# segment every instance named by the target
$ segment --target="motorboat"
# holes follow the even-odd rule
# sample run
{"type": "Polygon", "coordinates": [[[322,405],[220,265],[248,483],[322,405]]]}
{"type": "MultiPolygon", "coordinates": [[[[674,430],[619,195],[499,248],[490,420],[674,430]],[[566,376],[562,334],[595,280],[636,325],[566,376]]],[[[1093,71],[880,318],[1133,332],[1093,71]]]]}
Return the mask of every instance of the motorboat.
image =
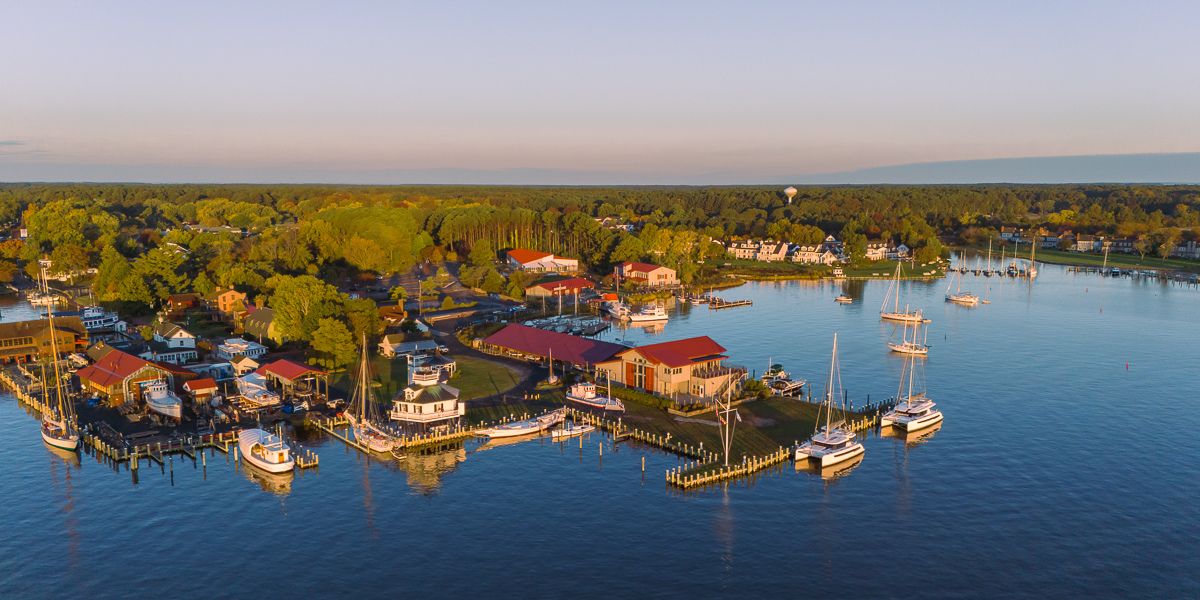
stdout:
{"type": "Polygon", "coordinates": [[[493,438],[515,437],[537,433],[548,429],[563,422],[565,418],[565,412],[562,408],[536,417],[507,423],[479,431],[480,434],[493,438]]]}
{"type": "Polygon", "coordinates": [[[629,315],[627,319],[633,322],[639,322],[662,321],[667,320],[669,317],[664,307],[658,304],[645,307],[640,311],[629,315]]]}
{"type": "Polygon", "coordinates": [[[806,380],[793,380],[789,374],[784,371],[782,364],[772,364],[764,374],[762,380],[763,384],[771,388],[774,393],[785,396],[796,395],[800,394],[804,385],[807,383],[806,380]]]}
{"type": "Polygon", "coordinates": [[[562,428],[554,430],[551,435],[553,440],[561,440],[586,434],[595,430],[595,427],[591,425],[575,423],[565,424],[562,428]]]}
{"type": "Polygon", "coordinates": [[[291,449],[281,438],[262,429],[248,429],[239,432],[238,437],[239,450],[243,459],[255,466],[270,473],[284,473],[294,469],[295,461],[291,454],[291,449]]]}
{"type": "Polygon", "coordinates": [[[141,383],[142,397],[148,408],[160,414],[177,419],[182,419],[182,401],[169,387],[166,380],[159,379],[141,383]]]}
{"type": "Polygon", "coordinates": [[[594,408],[601,409],[607,411],[616,411],[623,412],[625,408],[624,404],[618,399],[611,397],[611,388],[608,395],[602,395],[597,393],[596,383],[582,382],[571,386],[566,395],[566,399],[594,408]]]}
{"type": "Polygon", "coordinates": [[[607,310],[613,318],[622,319],[628,319],[632,313],[631,309],[625,304],[619,301],[614,301],[608,305],[607,310]]]}
{"type": "Polygon", "coordinates": [[[796,448],[794,456],[796,461],[807,460],[815,461],[822,468],[849,460],[864,454],[865,450],[855,433],[843,427],[844,420],[832,421],[832,415],[834,408],[834,397],[838,395],[836,387],[840,377],[837,364],[837,337],[835,333],[829,377],[826,384],[824,397],[817,419],[819,424],[822,409],[825,414],[825,423],[809,440],[796,448]]]}

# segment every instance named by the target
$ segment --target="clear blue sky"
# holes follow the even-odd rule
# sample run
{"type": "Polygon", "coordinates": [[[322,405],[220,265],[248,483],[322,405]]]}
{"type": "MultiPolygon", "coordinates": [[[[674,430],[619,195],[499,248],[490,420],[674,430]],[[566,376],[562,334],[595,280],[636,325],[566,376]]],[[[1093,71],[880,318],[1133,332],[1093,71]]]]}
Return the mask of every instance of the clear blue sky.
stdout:
{"type": "Polygon", "coordinates": [[[613,182],[697,182],[707,177],[749,181],[919,162],[1067,155],[1200,152],[1200,2],[659,2],[598,2],[3,2],[0,18],[0,166],[12,173],[37,173],[36,165],[70,166],[90,165],[87,178],[99,180],[110,166],[164,165],[179,179],[217,169],[334,171],[450,169],[461,170],[519,169],[611,174],[613,182]]]}

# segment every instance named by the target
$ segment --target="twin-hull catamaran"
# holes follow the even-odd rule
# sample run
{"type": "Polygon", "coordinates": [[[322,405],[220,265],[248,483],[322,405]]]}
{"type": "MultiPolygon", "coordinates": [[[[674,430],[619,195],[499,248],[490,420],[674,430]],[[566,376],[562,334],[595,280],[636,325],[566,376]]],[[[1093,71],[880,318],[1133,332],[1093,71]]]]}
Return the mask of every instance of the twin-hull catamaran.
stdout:
{"type": "Polygon", "coordinates": [[[817,420],[819,429],[809,441],[797,447],[795,451],[795,460],[813,460],[821,467],[826,467],[852,459],[863,454],[865,450],[862,444],[857,441],[856,434],[847,429],[843,429],[844,420],[832,421],[836,388],[840,381],[840,375],[837,364],[837,337],[835,332],[831,365],[821,409],[825,411],[825,426],[820,426],[820,412],[817,420]]]}
{"type": "Polygon", "coordinates": [[[935,403],[927,398],[924,391],[920,391],[914,394],[915,357],[907,361],[907,394],[902,396],[906,382],[903,369],[899,392],[896,396],[901,399],[892,410],[881,417],[880,423],[881,427],[894,426],[909,432],[919,430],[936,424],[944,420],[941,412],[935,408],[935,403]]]}

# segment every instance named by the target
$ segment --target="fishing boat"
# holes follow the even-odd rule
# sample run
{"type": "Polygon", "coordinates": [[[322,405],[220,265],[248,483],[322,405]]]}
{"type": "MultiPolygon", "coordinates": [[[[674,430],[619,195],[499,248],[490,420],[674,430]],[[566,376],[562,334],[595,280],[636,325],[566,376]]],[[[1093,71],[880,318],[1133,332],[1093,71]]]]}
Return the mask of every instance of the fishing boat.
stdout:
{"type": "Polygon", "coordinates": [[[492,438],[500,438],[522,436],[541,432],[563,422],[565,418],[565,410],[557,409],[536,417],[507,423],[479,431],[480,434],[492,438]]]}
{"type": "Polygon", "coordinates": [[[240,431],[238,437],[239,450],[243,459],[255,466],[270,473],[284,473],[294,469],[295,461],[288,446],[281,438],[262,429],[249,429],[240,431]]]}
{"type": "Polygon", "coordinates": [[[840,295],[835,298],[835,302],[846,304],[849,304],[853,302],[853,300],[851,297],[844,295],[840,295]]]}
{"type": "Polygon", "coordinates": [[[356,382],[351,402],[346,412],[346,417],[357,441],[372,451],[383,453],[389,453],[395,445],[393,437],[378,425],[380,421],[377,404],[372,391],[366,338],[364,333],[362,343],[362,357],[356,373],[356,382]]]}
{"type": "Polygon", "coordinates": [[[765,373],[762,379],[763,384],[767,386],[776,394],[786,396],[799,395],[802,391],[803,386],[807,383],[806,380],[793,380],[790,375],[783,370],[783,365],[779,364],[771,364],[765,373]]]}
{"type": "MultiPolygon", "coordinates": [[[[907,367],[907,381],[903,369],[899,392],[904,392],[904,388],[907,383],[907,394],[896,404],[894,408],[882,416],[880,422],[881,427],[895,426],[905,431],[914,431],[926,428],[942,421],[943,417],[942,413],[935,408],[935,403],[928,399],[923,391],[914,394],[914,382],[915,360],[908,361],[907,367]]],[[[898,393],[897,398],[902,395],[898,393]]]]}
{"type": "Polygon", "coordinates": [[[589,433],[595,430],[594,426],[585,424],[571,423],[565,425],[561,428],[554,430],[551,435],[553,440],[560,440],[582,435],[589,433]]]}
{"type": "Polygon", "coordinates": [[[945,299],[946,301],[963,305],[974,306],[978,304],[979,300],[978,296],[968,292],[962,292],[961,288],[962,280],[962,270],[960,269],[957,275],[958,287],[956,293],[951,294],[950,289],[954,284],[954,279],[952,278],[947,288],[945,299]]]}
{"type": "Polygon", "coordinates": [[[908,339],[907,332],[908,328],[905,324],[901,343],[889,342],[888,346],[891,350],[902,354],[919,355],[923,356],[927,355],[930,347],[923,341],[917,342],[917,330],[920,324],[914,324],[912,340],[908,339]]]}
{"type": "Polygon", "coordinates": [[[607,411],[614,411],[623,412],[626,408],[621,401],[611,396],[611,381],[609,387],[608,395],[598,395],[596,383],[582,382],[572,385],[566,395],[566,399],[594,408],[598,408],[607,411]]]}
{"type": "Polygon", "coordinates": [[[886,320],[904,322],[922,322],[924,319],[921,311],[910,311],[907,305],[903,312],[899,311],[898,303],[899,297],[899,288],[902,262],[898,261],[894,283],[890,286],[880,311],[881,319],[886,320]],[[893,311],[886,310],[889,299],[894,300],[893,311]]]}
{"type": "Polygon", "coordinates": [[[182,419],[182,400],[172,392],[164,378],[140,383],[142,390],[142,397],[148,408],[160,414],[177,419],[182,419]]]}
{"type": "Polygon", "coordinates": [[[865,453],[863,445],[858,441],[855,433],[843,427],[845,419],[833,421],[834,401],[840,376],[837,359],[837,336],[835,332],[830,372],[826,385],[824,398],[818,413],[817,423],[819,428],[810,440],[798,446],[795,451],[795,460],[813,460],[823,468],[855,458],[865,453]],[[825,414],[825,425],[819,426],[821,409],[825,414]]]}
{"type": "Polygon", "coordinates": [[[660,321],[667,320],[669,317],[664,307],[658,304],[645,307],[640,311],[629,315],[627,319],[633,322],[641,322],[660,321]]]}
{"type": "MultiPolygon", "coordinates": [[[[52,409],[41,417],[41,433],[43,441],[50,446],[74,452],[79,446],[80,438],[75,416],[73,403],[64,388],[62,376],[59,367],[57,344],[58,331],[55,326],[52,311],[48,307],[47,311],[51,333],[51,355],[54,359],[54,399],[53,404],[49,397],[49,386],[42,387],[47,391],[46,402],[52,409]]],[[[45,280],[46,264],[42,263],[41,278],[45,280]]]]}

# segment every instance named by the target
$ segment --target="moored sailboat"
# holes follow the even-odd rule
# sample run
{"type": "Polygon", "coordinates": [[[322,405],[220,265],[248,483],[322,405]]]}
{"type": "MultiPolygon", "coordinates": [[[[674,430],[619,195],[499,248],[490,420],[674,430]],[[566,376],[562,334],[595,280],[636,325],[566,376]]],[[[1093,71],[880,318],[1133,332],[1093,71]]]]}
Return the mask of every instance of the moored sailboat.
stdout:
{"type": "MultiPolygon", "coordinates": [[[[942,421],[943,417],[942,413],[935,408],[935,403],[928,399],[923,391],[914,394],[914,380],[915,358],[907,362],[907,392],[893,409],[883,415],[880,420],[880,427],[894,426],[907,431],[914,431],[931,426],[942,421]]],[[[898,397],[904,392],[905,384],[905,371],[902,370],[902,375],[898,397]]]]}
{"type": "MultiPolygon", "coordinates": [[[[46,400],[52,410],[41,417],[41,433],[43,441],[48,445],[65,450],[74,451],[78,448],[80,440],[73,404],[64,387],[58,361],[57,334],[51,309],[47,309],[50,331],[52,358],[54,362],[55,398],[53,405],[47,395],[46,400]]],[[[43,263],[41,275],[44,282],[45,276],[45,265],[43,263]]],[[[42,388],[49,392],[49,385],[42,388]]]]}
{"type": "Polygon", "coordinates": [[[907,305],[903,312],[899,311],[898,303],[900,290],[899,289],[902,261],[897,261],[897,269],[894,283],[890,286],[880,311],[881,319],[902,322],[922,322],[924,320],[921,310],[913,311],[909,310],[907,305]],[[888,311],[885,309],[889,299],[894,299],[893,311],[888,311]]]}
{"type": "Polygon", "coordinates": [[[818,430],[809,441],[798,446],[795,451],[795,460],[813,460],[822,467],[826,467],[849,460],[864,454],[865,450],[862,444],[858,442],[856,434],[847,429],[843,429],[844,420],[833,421],[832,416],[836,387],[840,378],[837,360],[837,336],[835,332],[830,372],[826,385],[824,397],[821,407],[825,413],[825,425],[820,427],[820,411],[817,416],[818,430]]]}
{"type": "Polygon", "coordinates": [[[914,324],[913,330],[914,332],[911,341],[907,335],[908,328],[906,324],[902,333],[902,338],[901,343],[889,342],[888,346],[892,351],[904,354],[919,355],[923,356],[927,355],[930,347],[923,341],[917,342],[917,331],[921,324],[914,324]]]}
{"type": "Polygon", "coordinates": [[[366,338],[364,333],[362,344],[362,358],[356,374],[357,379],[350,406],[345,414],[357,441],[373,451],[384,453],[390,452],[396,444],[390,434],[377,425],[380,420],[374,396],[370,386],[370,374],[366,338]]]}

